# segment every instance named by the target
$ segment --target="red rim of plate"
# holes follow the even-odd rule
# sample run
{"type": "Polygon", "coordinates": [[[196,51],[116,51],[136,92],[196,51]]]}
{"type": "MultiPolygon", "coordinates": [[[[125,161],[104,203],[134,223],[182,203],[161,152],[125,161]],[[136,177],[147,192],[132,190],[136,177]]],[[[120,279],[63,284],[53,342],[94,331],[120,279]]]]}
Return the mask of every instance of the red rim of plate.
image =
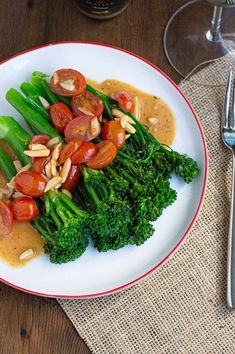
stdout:
{"type": "Polygon", "coordinates": [[[197,218],[201,209],[205,193],[208,175],[208,155],[206,145],[205,137],[200,123],[192,106],[186,97],[175,83],[161,70],[153,64],[147,60],[138,55],[121,48],[107,44],[97,43],[98,42],[74,41],[65,41],[63,42],[56,42],[43,45],[27,50],[21,52],[15,55],[0,62],[0,66],[1,65],[17,57],[36,50],[47,47],[51,46],[69,44],[85,44],[101,46],[111,48],[128,54],[144,62],[153,68],[168,80],[175,88],[181,95],[189,107],[194,117],[199,129],[203,143],[204,150],[205,166],[205,170],[203,186],[202,191],[200,198],[198,207],[190,224],[188,228],[178,243],[166,257],[154,267],[150,270],[141,276],[134,280],[116,288],[106,291],[98,293],[93,294],[79,295],[69,295],[47,294],[38,292],[18,286],[7,281],[7,280],[0,278],[0,281],[12,287],[25,292],[35,295],[47,297],[60,298],[72,298],[83,299],[96,297],[113,294],[117,292],[125,289],[133,285],[138,283],[145,278],[151,274],[163,265],[176,251],[183,242],[189,233],[197,218]]]}

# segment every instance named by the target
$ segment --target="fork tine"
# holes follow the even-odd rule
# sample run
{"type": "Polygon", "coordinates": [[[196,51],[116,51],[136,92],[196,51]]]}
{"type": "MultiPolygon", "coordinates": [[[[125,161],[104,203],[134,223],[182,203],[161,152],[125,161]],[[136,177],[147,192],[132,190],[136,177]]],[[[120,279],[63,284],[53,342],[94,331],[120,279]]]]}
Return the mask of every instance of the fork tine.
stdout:
{"type": "Polygon", "coordinates": [[[230,125],[234,130],[235,126],[235,77],[233,80],[233,85],[232,92],[233,90],[232,99],[232,112],[230,116],[230,125]]]}
{"type": "Polygon", "coordinates": [[[232,70],[231,70],[228,77],[227,84],[226,94],[224,104],[224,108],[222,120],[222,127],[227,128],[229,127],[229,113],[230,103],[231,87],[233,72],[232,70]]]}

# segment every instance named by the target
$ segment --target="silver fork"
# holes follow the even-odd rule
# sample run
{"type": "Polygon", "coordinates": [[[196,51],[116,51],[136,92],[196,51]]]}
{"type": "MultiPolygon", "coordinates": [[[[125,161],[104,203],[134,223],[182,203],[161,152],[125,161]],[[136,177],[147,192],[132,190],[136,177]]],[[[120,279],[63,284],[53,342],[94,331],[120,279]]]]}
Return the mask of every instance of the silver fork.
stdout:
{"type": "Polygon", "coordinates": [[[227,304],[229,308],[235,308],[235,204],[234,206],[235,200],[235,81],[233,77],[233,71],[231,70],[228,78],[226,94],[225,98],[223,116],[222,114],[221,131],[222,139],[224,143],[232,152],[233,163],[232,180],[232,194],[231,199],[230,218],[228,238],[227,270],[227,304]]]}
{"type": "Polygon", "coordinates": [[[235,0],[226,0],[226,4],[229,5],[235,5],[235,0]]]}

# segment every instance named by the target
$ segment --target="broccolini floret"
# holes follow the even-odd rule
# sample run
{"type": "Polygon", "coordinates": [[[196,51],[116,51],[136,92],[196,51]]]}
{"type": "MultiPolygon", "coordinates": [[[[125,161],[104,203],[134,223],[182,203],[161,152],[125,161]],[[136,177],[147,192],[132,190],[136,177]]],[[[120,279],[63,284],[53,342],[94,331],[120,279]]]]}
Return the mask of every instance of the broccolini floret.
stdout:
{"type": "Polygon", "coordinates": [[[89,214],[75,205],[68,196],[60,192],[49,191],[41,201],[40,216],[32,222],[33,225],[43,237],[45,241],[45,247],[44,245],[45,252],[49,254],[51,262],[56,263],[64,263],[77,259],[86,249],[89,242],[88,237],[89,239],[89,214]]]}
{"type": "Polygon", "coordinates": [[[90,231],[94,242],[94,246],[100,251],[106,251],[110,249],[116,250],[128,244],[129,242],[129,237],[132,221],[131,208],[127,200],[120,199],[105,176],[102,171],[96,171],[95,174],[102,174],[105,180],[100,183],[98,188],[95,189],[92,182],[92,177],[94,173],[94,170],[87,168],[83,168],[84,185],[89,196],[95,206],[95,211],[90,218],[90,231]]]}

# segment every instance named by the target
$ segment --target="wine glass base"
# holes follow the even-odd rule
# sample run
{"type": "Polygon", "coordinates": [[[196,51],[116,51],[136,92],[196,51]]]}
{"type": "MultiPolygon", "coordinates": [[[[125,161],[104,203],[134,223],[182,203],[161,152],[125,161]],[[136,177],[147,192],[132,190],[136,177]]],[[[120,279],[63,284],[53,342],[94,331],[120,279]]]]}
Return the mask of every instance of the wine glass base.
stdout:
{"type": "Polygon", "coordinates": [[[221,25],[221,36],[212,41],[209,30],[211,21],[213,14],[213,6],[212,6],[201,0],[192,0],[178,9],[170,19],[165,29],[164,36],[164,47],[165,53],[170,63],[178,73],[184,77],[188,76],[196,67],[208,61],[212,61],[221,57],[229,53],[235,52],[235,7],[223,8],[223,11],[221,25]]]}

